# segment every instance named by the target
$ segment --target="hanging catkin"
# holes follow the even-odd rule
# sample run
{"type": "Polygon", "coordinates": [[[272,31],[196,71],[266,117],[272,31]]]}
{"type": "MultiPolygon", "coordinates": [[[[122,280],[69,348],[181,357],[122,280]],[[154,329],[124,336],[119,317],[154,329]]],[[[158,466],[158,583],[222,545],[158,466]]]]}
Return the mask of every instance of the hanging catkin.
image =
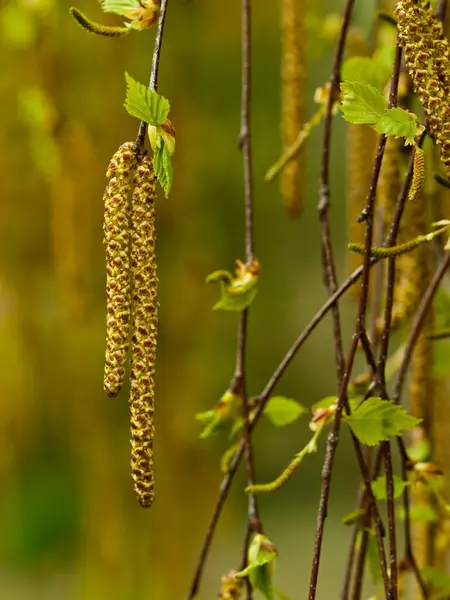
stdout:
{"type": "MultiPolygon", "coordinates": [[[[281,125],[282,143],[284,151],[294,143],[303,125],[306,121],[306,111],[304,102],[305,88],[305,28],[304,24],[306,11],[304,4],[296,0],[282,0],[281,7],[282,62],[281,67],[282,84],[281,113],[281,125]]],[[[281,191],[283,203],[289,215],[294,217],[299,215],[303,209],[302,190],[303,185],[302,178],[302,167],[305,159],[303,149],[298,155],[287,164],[281,174],[281,191]]]]}
{"type": "Polygon", "coordinates": [[[427,118],[429,131],[433,134],[441,149],[441,158],[450,174],[450,105],[449,101],[450,87],[450,72],[448,68],[450,57],[450,46],[448,40],[444,37],[442,24],[438,22],[431,9],[428,2],[415,3],[411,0],[400,0],[397,5],[396,10],[398,18],[398,31],[399,39],[404,51],[405,62],[412,79],[414,90],[423,105],[425,114],[427,118]]]}
{"type": "Polygon", "coordinates": [[[110,396],[116,396],[119,392],[123,382],[127,352],[129,342],[131,289],[129,255],[130,232],[129,225],[129,194],[136,165],[135,145],[131,142],[127,142],[120,147],[110,162],[107,173],[110,180],[104,194],[104,238],[106,257],[106,283],[107,301],[106,346],[104,377],[104,390],[110,396]]]}
{"type": "Polygon", "coordinates": [[[157,273],[155,253],[156,234],[155,218],[156,181],[151,159],[144,157],[138,167],[135,176],[135,187],[132,198],[132,234],[131,251],[133,286],[133,327],[131,361],[130,411],[131,415],[131,469],[138,500],[143,507],[149,507],[153,503],[154,495],[153,461],[154,413],[154,386],[158,314],[157,291],[157,273]]]}

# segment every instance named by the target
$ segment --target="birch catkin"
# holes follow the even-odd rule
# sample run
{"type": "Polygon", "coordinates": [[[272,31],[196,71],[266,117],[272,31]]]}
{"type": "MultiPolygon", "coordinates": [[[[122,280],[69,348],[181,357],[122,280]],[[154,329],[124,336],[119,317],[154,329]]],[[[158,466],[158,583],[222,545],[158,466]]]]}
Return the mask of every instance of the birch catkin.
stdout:
{"type": "Polygon", "coordinates": [[[106,346],[104,377],[104,390],[110,396],[117,396],[122,386],[125,370],[125,364],[129,342],[131,289],[129,255],[130,232],[129,227],[129,194],[136,165],[135,145],[131,142],[127,142],[120,147],[110,162],[107,173],[110,180],[104,194],[104,238],[106,258],[106,285],[107,301],[106,346]]]}
{"type": "MultiPolygon", "coordinates": [[[[281,128],[283,149],[289,148],[295,141],[306,119],[306,113],[304,101],[305,73],[305,30],[304,23],[306,11],[302,3],[297,0],[282,0],[281,5],[282,61],[281,67],[282,75],[282,96],[281,100],[282,108],[281,128]]],[[[286,165],[281,174],[281,192],[284,206],[290,216],[298,216],[302,210],[302,193],[301,168],[304,161],[304,152],[302,149],[299,154],[286,165]]]]}
{"type": "Polygon", "coordinates": [[[153,503],[154,495],[153,461],[154,413],[154,386],[158,314],[157,291],[157,276],[155,252],[156,235],[155,216],[156,180],[151,160],[145,156],[135,172],[135,187],[132,198],[132,232],[131,253],[133,284],[133,333],[132,340],[130,406],[131,420],[131,469],[138,500],[143,507],[149,507],[153,503]]]}

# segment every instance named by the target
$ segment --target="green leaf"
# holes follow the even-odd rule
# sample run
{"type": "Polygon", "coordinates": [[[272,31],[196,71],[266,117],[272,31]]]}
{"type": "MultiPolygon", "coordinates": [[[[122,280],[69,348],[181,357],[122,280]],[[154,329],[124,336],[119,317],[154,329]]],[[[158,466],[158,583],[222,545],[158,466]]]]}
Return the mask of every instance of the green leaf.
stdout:
{"type": "Polygon", "coordinates": [[[221,291],[221,299],[213,306],[213,310],[242,311],[249,307],[253,301],[257,293],[257,287],[252,288],[249,290],[239,294],[234,293],[230,293],[230,287],[226,285],[221,281],[220,283],[221,291]]]}
{"type": "MultiPolygon", "coordinates": [[[[387,498],[386,485],[386,476],[384,475],[377,478],[372,484],[372,489],[375,496],[378,500],[384,500],[387,498]]],[[[398,498],[402,495],[403,491],[410,483],[406,482],[396,475],[393,475],[394,491],[394,499],[398,498]]]]}
{"type": "MultiPolygon", "coordinates": [[[[380,68],[380,65],[371,58],[367,57],[360,57],[351,57],[344,62],[341,75],[342,80],[348,82],[355,82],[367,84],[383,92],[383,89],[389,76],[384,73],[380,68]]],[[[392,61],[391,63],[391,70],[392,68],[392,61]]]]}
{"type": "Polygon", "coordinates": [[[431,460],[432,454],[432,448],[431,444],[427,439],[423,438],[410,446],[407,450],[408,457],[415,462],[427,462],[431,460]]]}
{"type": "Polygon", "coordinates": [[[427,583],[440,590],[444,590],[450,589],[450,576],[444,572],[432,567],[427,566],[422,569],[421,572],[424,579],[427,583]]]}
{"type": "Polygon", "coordinates": [[[375,533],[370,530],[369,534],[367,550],[367,560],[373,583],[377,583],[382,580],[382,576],[379,555],[377,539],[375,533]]]}
{"type": "Polygon", "coordinates": [[[101,0],[101,6],[103,11],[107,13],[111,13],[118,14],[123,16],[127,16],[129,12],[140,8],[138,0],[101,0]]]}
{"type": "Polygon", "coordinates": [[[344,525],[349,526],[357,525],[359,526],[363,525],[363,521],[365,520],[366,511],[363,509],[357,509],[347,514],[341,518],[341,521],[344,525]]]}
{"type": "MultiPolygon", "coordinates": [[[[427,504],[417,504],[410,507],[410,520],[416,522],[420,522],[433,523],[438,522],[439,516],[436,510],[431,506],[427,504]]],[[[405,519],[405,514],[404,507],[400,507],[397,512],[399,518],[403,520],[405,519]]]]}
{"type": "Polygon", "coordinates": [[[392,436],[396,436],[401,435],[404,430],[408,430],[419,424],[422,421],[408,414],[403,407],[377,397],[372,397],[363,402],[351,415],[345,418],[355,436],[364,444],[369,446],[373,446],[387,440],[392,436]]]}
{"type": "Polygon", "coordinates": [[[231,463],[234,458],[240,443],[238,442],[234,444],[224,452],[220,460],[220,468],[222,473],[228,473],[231,463]]]}
{"type": "Polygon", "coordinates": [[[359,124],[375,124],[379,121],[386,111],[387,107],[387,103],[385,98],[381,92],[371,85],[354,81],[345,81],[341,83],[341,89],[344,94],[343,102],[340,107],[343,113],[343,118],[349,122],[359,124]]]}
{"type": "Polygon", "coordinates": [[[148,87],[135,80],[126,72],[125,77],[127,85],[126,97],[124,106],[129,114],[153,126],[157,127],[163,124],[167,118],[170,108],[169,101],[165,98],[152,90],[148,87]]]}
{"type": "Polygon", "coordinates": [[[266,536],[260,534],[256,534],[251,541],[248,552],[248,567],[236,574],[237,577],[249,577],[251,583],[253,588],[259,590],[267,600],[274,600],[274,589],[272,581],[273,577],[273,562],[277,556],[277,552],[275,547],[266,536]]]}
{"type": "Polygon", "coordinates": [[[160,142],[156,151],[153,157],[153,165],[156,177],[163,189],[166,197],[169,195],[173,180],[173,171],[170,153],[169,153],[160,137],[159,139],[160,142]]]}
{"type": "Polygon", "coordinates": [[[264,410],[264,413],[275,427],[282,427],[290,424],[297,420],[297,419],[308,410],[305,408],[295,400],[279,396],[270,398],[264,410]]]}
{"type": "Polygon", "coordinates": [[[375,125],[376,132],[388,135],[392,135],[396,137],[403,137],[412,143],[418,132],[417,118],[415,114],[408,112],[401,108],[395,107],[387,109],[375,125]]]}
{"type": "Polygon", "coordinates": [[[327,396],[322,399],[316,403],[312,406],[313,411],[315,411],[319,409],[328,408],[335,404],[338,400],[337,396],[327,396]]]}

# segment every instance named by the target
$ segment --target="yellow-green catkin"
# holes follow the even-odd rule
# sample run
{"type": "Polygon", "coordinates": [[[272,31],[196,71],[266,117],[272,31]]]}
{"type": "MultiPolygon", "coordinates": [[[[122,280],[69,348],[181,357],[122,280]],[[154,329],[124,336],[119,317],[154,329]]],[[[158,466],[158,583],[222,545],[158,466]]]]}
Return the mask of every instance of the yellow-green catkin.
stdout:
{"type": "MultiPolygon", "coordinates": [[[[347,135],[346,162],[347,166],[346,179],[347,216],[348,240],[353,243],[364,244],[365,227],[364,223],[359,223],[358,219],[366,205],[369,188],[372,174],[373,160],[376,144],[377,134],[370,126],[363,124],[348,124],[347,135]]],[[[348,269],[351,273],[361,265],[361,258],[354,253],[347,253],[348,269]]],[[[360,295],[359,286],[353,286],[350,291],[351,295],[360,295]]]]}
{"type": "Polygon", "coordinates": [[[240,600],[244,587],[244,579],[242,578],[236,577],[236,571],[232,570],[225,575],[221,577],[221,586],[218,597],[218,600],[240,600]]]}
{"type": "MultiPolygon", "coordinates": [[[[306,121],[305,92],[305,20],[306,10],[304,4],[296,0],[281,0],[281,32],[282,54],[281,75],[282,79],[281,118],[281,128],[283,151],[287,150],[295,141],[303,125],[306,121]]],[[[303,200],[302,195],[304,184],[302,177],[302,172],[305,159],[303,148],[285,167],[281,174],[281,192],[283,203],[288,214],[293,217],[300,215],[303,208],[303,200]]]]}
{"type": "Polygon", "coordinates": [[[444,36],[442,23],[438,22],[431,9],[428,2],[417,3],[412,0],[400,0],[397,5],[396,12],[398,19],[398,30],[399,40],[403,48],[405,62],[412,79],[414,90],[423,105],[428,124],[428,128],[435,138],[441,149],[441,158],[450,174],[450,106],[449,102],[450,88],[450,72],[448,68],[450,57],[450,46],[448,40],[444,36]]]}
{"type": "Polygon", "coordinates": [[[107,304],[106,335],[106,347],[104,377],[104,390],[110,396],[115,396],[119,393],[123,382],[130,332],[131,287],[129,254],[130,234],[130,215],[129,194],[131,189],[136,162],[135,143],[127,142],[120,147],[111,160],[108,168],[107,175],[110,179],[104,194],[104,237],[106,260],[106,282],[107,304]]]}
{"type": "Polygon", "coordinates": [[[158,316],[157,287],[157,269],[155,253],[156,235],[155,219],[156,179],[151,161],[146,155],[138,166],[135,176],[135,187],[132,197],[132,233],[131,252],[133,284],[133,327],[131,361],[130,409],[131,417],[131,469],[138,500],[143,507],[150,507],[154,498],[153,453],[154,424],[155,370],[158,316]]]}

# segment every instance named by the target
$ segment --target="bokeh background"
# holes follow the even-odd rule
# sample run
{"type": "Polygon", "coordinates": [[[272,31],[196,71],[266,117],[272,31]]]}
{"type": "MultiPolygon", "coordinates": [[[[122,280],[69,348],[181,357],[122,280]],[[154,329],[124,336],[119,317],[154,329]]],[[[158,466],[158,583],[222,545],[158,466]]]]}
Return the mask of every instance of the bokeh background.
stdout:
{"type": "MultiPolygon", "coordinates": [[[[236,314],[211,311],[219,290],[204,283],[207,274],[219,268],[233,270],[234,259],[244,257],[244,231],[242,159],[237,147],[240,104],[240,1],[172,0],[169,7],[160,74],[160,91],[172,101],[171,117],[177,131],[174,193],[158,202],[158,254],[160,285],[160,331],[157,372],[156,453],[157,498],[151,511],[141,510],[134,496],[130,477],[127,389],[116,399],[107,399],[102,390],[105,307],[104,250],[102,244],[102,200],[107,162],[120,144],[135,137],[138,123],[124,112],[124,70],[144,83],[149,77],[154,31],[117,39],[96,38],[81,30],[71,18],[67,0],[2,0],[0,16],[0,174],[1,188],[0,211],[0,598],[6,600],[183,600],[221,482],[219,459],[229,442],[225,433],[199,441],[201,427],[193,415],[212,406],[226,389],[234,371],[237,325],[236,314]]],[[[308,166],[304,176],[305,212],[301,220],[289,220],[281,207],[278,186],[263,183],[264,172],[279,154],[279,38],[277,2],[260,0],[254,6],[253,132],[255,179],[256,249],[262,268],[259,292],[251,310],[248,361],[249,393],[259,393],[287,349],[326,298],[321,272],[319,230],[316,211],[321,127],[314,131],[308,147],[308,166]]],[[[286,487],[275,496],[260,498],[265,531],[279,549],[276,585],[293,599],[306,597],[323,453],[323,445],[286,487]]],[[[338,457],[326,534],[319,599],[336,598],[349,535],[339,517],[353,509],[357,485],[355,462],[345,436],[338,457]]],[[[335,391],[331,322],[327,318],[300,352],[276,391],[308,406],[335,391]]],[[[245,528],[246,505],[241,472],[234,485],[213,546],[200,599],[216,598],[221,574],[239,565],[245,528]]],[[[257,480],[273,479],[308,439],[307,417],[282,431],[262,422],[255,435],[257,480]]],[[[319,25],[327,13],[341,11],[342,1],[310,2],[308,95],[312,115],[314,90],[329,77],[333,46],[322,37],[319,25]]],[[[341,281],[345,273],[344,144],[345,124],[337,117],[332,152],[332,230],[341,281]]],[[[77,6],[99,21],[118,23],[101,12],[98,3],[78,0],[77,6]]],[[[347,343],[356,308],[349,299],[342,304],[347,343]]],[[[365,2],[356,17],[363,33],[370,27],[371,2],[365,2]]]]}

